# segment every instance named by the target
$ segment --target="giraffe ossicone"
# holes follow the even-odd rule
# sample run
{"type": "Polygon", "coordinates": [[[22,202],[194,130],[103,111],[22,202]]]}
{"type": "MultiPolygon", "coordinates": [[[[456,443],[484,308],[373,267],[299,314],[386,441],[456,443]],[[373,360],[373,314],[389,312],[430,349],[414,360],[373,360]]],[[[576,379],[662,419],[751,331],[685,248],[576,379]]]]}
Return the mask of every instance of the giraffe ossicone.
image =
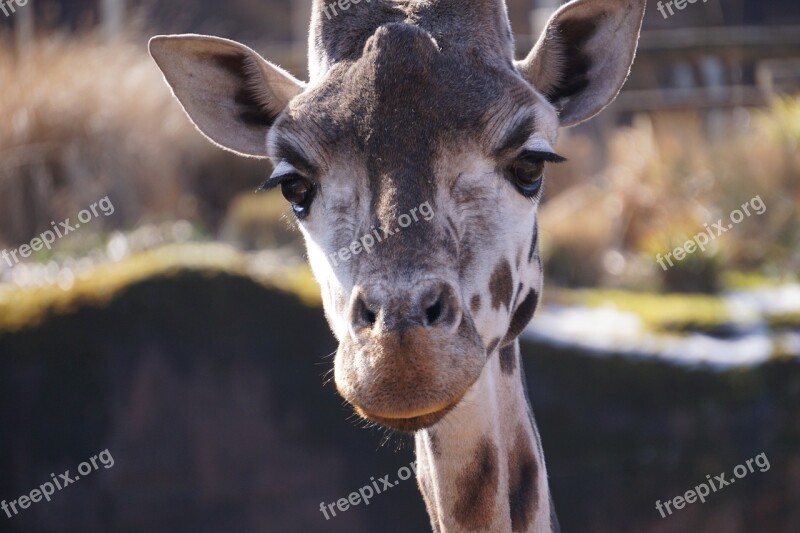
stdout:
{"type": "Polygon", "coordinates": [[[534,313],[543,287],[536,218],[546,167],[565,160],[554,151],[559,128],[572,126],[596,115],[615,98],[627,76],[634,57],[644,11],[645,0],[573,0],[556,11],[527,58],[515,62],[513,38],[503,0],[375,0],[354,5],[330,19],[324,15],[325,0],[314,0],[311,21],[308,83],[301,82],[241,44],[221,38],[195,35],[157,36],[150,41],[150,51],[180,103],[199,130],[214,143],[245,156],[273,158],[276,170],[264,186],[281,188],[296,215],[321,292],[326,316],[340,345],[335,358],[335,382],[340,393],[361,416],[391,428],[415,433],[418,482],[435,531],[546,532],[558,530],[540,441],[525,388],[517,338],[534,313]],[[341,263],[332,255],[377,227],[389,227],[402,214],[426,202],[437,214],[429,223],[410,225],[364,253],[341,263]]]}

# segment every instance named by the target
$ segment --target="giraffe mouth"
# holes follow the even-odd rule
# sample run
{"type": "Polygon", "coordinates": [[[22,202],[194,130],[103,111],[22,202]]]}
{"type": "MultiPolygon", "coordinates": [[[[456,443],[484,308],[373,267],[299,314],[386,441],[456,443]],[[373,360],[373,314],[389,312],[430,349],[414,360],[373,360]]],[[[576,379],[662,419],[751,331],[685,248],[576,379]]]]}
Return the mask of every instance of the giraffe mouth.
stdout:
{"type": "Polygon", "coordinates": [[[458,405],[465,394],[461,394],[455,400],[412,411],[387,413],[370,412],[355,405],[356,412],[362,417],[393,429],[405,432],[413,432],[428,428],[436,424],[458,405]]]}

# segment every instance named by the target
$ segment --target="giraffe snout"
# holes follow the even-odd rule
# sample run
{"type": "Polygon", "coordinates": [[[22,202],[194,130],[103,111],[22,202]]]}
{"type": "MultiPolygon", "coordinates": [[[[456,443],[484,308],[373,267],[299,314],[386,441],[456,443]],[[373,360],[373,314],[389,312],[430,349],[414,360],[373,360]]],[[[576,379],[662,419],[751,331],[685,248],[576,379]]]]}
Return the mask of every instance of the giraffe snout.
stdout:
{"type": "Polygon", "coordinates": [[[352,295],[349,309],[350,333],[341,340],[335,363],[335,377],[337,389],[362,417],[402,431],[413,431],[436,424],[455,407],[480,375],[486,359],[485,349],[469,314],[463,313],[461,297],[452,284],[438,280],[424,280],[415,284],[383,284],[357,288],[352,295]]]}

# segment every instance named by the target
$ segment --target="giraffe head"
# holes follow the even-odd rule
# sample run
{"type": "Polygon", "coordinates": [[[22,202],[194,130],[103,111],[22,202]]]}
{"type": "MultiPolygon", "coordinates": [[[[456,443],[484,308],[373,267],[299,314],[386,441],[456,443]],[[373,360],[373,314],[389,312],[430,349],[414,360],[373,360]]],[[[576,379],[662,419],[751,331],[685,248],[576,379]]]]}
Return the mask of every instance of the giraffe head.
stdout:
{"type": "Polygon", "coordinates": [[[309,259],[322,293],[326,316],[340,344],[334,363],[338,391],[363,417],[397,429],[414,431],[437,423],[462,399],[484,370],[487,359],[517,338],[535,311],[543,278],[537,243],[537,208],[547,165],[564,161],[555,151],[558,130],[588,119],[607,106],[620,90],[632,63],[644,10],[644,0],[576,0],[558,10],[528,57],[517,62],[504,2],[500,0],[364,0],[330,4],[315,0],[310,37],[310,81],[304,84],[241,44],[219,38],[191,35],[155,37],[149,48],[179,101],[199,129],[215,143],[243,155],[272,158],[276,168],[265,187],[281,187],[306,240],[309,259]]]}

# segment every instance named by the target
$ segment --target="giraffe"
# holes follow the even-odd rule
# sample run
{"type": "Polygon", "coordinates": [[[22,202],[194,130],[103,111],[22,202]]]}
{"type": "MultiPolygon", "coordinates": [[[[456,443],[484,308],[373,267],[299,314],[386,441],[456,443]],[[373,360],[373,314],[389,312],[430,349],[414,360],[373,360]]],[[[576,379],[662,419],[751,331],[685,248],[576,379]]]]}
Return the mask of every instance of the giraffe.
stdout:
{"type": "Polygon", "coordinates": [[[262,188],[279,188],[290,205],[306,243],[309,261],[320,287],[325,315],[339,344],[334,363],[336,389],[362,418],[414,436],[418,483],[435,532],[558,532],[540,438],[525,387],[518,337],[535,312],[542,289],[537,217],[546,166],[566,161],[554,149],[560,128],[570,127],[596,115],[616,97],[633,63],[646,0],[573,0],[556,11],[527,57],[517,61],[506,6],[503,0],[341,0],[334,16],[323,0],[313,0],[309,42],[309,82],[300,81],[240,43],[216,37],[193,35],[156,36],[150,41],[150,51],[177,99],[198,129],[215,144],[244,156],[273,159],[274,171],[262,188]],[[424,203],[436,215],[398,230],[398,219],[424,203]],[[360,236],[392,235],[359,254],[360,236]]]}

